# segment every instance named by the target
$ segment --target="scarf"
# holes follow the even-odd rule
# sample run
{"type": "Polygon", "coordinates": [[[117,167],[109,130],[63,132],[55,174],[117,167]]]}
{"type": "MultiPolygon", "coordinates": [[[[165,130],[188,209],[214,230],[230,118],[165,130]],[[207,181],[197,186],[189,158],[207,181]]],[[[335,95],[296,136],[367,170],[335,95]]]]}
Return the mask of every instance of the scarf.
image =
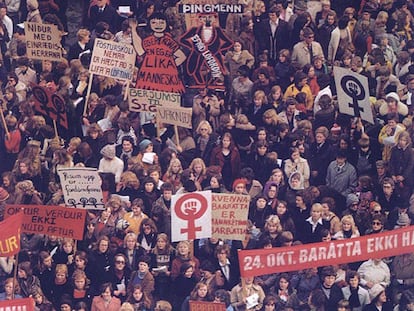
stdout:
{"type": "Polygon", "coordinates": [[[349,302],[351,307],[353,308],[355,307],[359,307],[361,306],[358,295],[358,288],[360,287],[354,288],[350,287],[350,290],[351,294],[349,298],[349,302]]]}

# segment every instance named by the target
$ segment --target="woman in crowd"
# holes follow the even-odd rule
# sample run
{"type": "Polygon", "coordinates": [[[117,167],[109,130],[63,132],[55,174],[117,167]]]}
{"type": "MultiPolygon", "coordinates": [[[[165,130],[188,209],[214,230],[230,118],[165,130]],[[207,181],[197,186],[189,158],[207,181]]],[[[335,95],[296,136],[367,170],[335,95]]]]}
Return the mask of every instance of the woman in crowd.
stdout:
{"type": "Polygon", "coordinates": [[[114,289],[113,295],[118,298],[123,302],[127,299],[127,289],[129,281],[131,275],[131,271],[127,265],[127,259],[125,255],[121,253],[117,253],[114,257],[113,265],[109,271],[109,279],[114,289]]]}
{"type": "Polygon", "coordinates": [[[137,284],[132,289],[129,296],[128,295],[127,302],[128,302],[133,306],[133,310],[147,311],[151,310],[152,302],[147,296],[145,292],[143,290],[141,285],[137,284]]]}
{"type": "Polygon", "coordinates": [[[121,306],[121,301],[117,298],[113,296],[113,289],[111,283],[103,283],[100,287],[100,295],[94,297],[92,302],[91,311],[119,311],[119,310],[121,306]]]}

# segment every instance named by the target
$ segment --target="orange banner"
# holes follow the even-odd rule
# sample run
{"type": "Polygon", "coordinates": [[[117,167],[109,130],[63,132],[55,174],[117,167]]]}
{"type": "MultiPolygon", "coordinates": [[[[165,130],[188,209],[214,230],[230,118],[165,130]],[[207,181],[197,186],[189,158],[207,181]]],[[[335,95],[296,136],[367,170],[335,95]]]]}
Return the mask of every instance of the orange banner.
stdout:
{"type": "Polygon", "coordinates": [[[22,210],[24,215],[22,225],[21,223],[22,232],[41,234],[52,235],[60,237],[67,237],[78,240],[82,240],[87,211],[84,209],[77,209],[58,206],[38,205],[6,205],[5,218],[12,216],[22,210]]]}
{"type": "Polygon", "coordinates": [[[20,228],[22,224],[23,218],[23,213],[19,213],[7,219],[0,223],[0,229],[1,227],[0,236],[0,257],[5,257],[12,256],[16,254],[20,251],[20,228]]]}
{"type": "Polygon", "coordinates": [[[257,276],[274,273],[294,271],[315,267],[337,264],[354,262],[366,260],[373,258],[383,258],[413,252],[414,250],[414,225],[409,227],[388,231],[382,233],[369,235],[356,238],[334,241],[317,243],[287,247],[265,249],[243,250],[238,252],[241,275],[245,277],[252,276],[257,276]]]}
{"type": "Polygon", "coordinates": [[[21,299],[10,300],[4,301],[0,301],[0,311],[19,310],[24,311],[33,311],[34,309],[34,302],[32,298],[23,298],[21,299]]]}

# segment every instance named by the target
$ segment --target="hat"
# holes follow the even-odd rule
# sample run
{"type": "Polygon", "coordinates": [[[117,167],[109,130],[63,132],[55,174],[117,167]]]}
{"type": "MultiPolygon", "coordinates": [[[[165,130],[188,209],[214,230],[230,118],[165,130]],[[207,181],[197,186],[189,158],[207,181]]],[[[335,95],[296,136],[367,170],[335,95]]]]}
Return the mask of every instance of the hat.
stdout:
{"type": "Polygon", "coordinates": [[[341,134],[341,127],[337,124],[335,123],[331,129],[330,130],[331,133],[333,134],[337,134],[337,135],[341,134]]]}
{"type": "Polygon", "coordinates": [[[377,160],[379,161],[376,161],[376,167],[378,168],[382,168],[386,167],[386,165],[385,161],[381,160],[377,160]]]}
{"type": "Polygon", "coordinates": [[[146,148],[151,144],[153,143],[148,139],[145,139],[143,140],[139,143],[139,148],[141,152],[145,151],[146,148]]]}
{"type": "Polygon", "coordinates": [[[308,8],[307,7],[306,3],[302,1],[297,1],[294,6],[294,9],[297,10],[307,11],[308,8]]]}
{"type": "Polygon", "coordinates": [[[409,214],[403,213],[399,215],[398,219],[396,224],[399,226],[411,225],[411,221],[408,215],[409,214]]]}
{"type": "Polygon", "coordinates": [[[115,145],[108,144],[103,147],[100,152],[103,156],[108,158],[111,159],[115,158],[115,145]]]}
{"type": "Polygon", "coordinates": [[[232,185],[233,190],[237,185],[241,183],[245,185],[246,187],[247,181],[245,178],[237,178],[239,179],[235,179],[232,185]]]}
{"type": "Polygon", "coordinates": [[[378,284],[374,284],[372,288],[369,291],[370,297],[372,301],[374,299],[384,291],[385,291],[385,289],[382,285],[378,284]]]}
{"type": "Polygon", "coordinates": [[[0,202],[3,202],[9,198],[9,193],[4,188],[0,187],[0,202]]]}
{"type": "Polygon", "coordinates": [[[401,101],[400,100],[399,96],[398,94],[394,92],[391,92],[387,94],[386,97],[387,102],[390,99],[392,99],[396,101],[397,102],[401,101]]]}
{"type": "Polygon", "coordinates": [[[347,195],[346,200],[346,206],[349,207],[353,204],[358,203],[359,203],[359,199],[357,195],[353,193],[351,193],[347,195]]]}

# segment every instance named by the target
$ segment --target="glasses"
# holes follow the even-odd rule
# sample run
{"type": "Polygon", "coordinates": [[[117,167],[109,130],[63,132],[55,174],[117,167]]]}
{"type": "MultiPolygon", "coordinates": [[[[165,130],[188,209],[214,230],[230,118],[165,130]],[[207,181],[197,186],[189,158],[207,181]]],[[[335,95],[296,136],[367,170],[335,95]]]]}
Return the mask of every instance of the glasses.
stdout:
{"type": "Polygon", "coordinates": [[[382,223],[377,221],[373,221],[372,224],[373,225],[382,225],[382,223]]]}
{"type": "Polygon", "coordinates": [[[380,214],[381,212],[381,210],[373,210],[373,213],[376,214],[380,214]]]}
{"type": "Polygon", "coordinates": [[[200,131],[208,131],[208,129],[206,128],[201,128],[200,131]]]}
{"type": "Polygon", "coordinates": [[[125,264],[125,261],[115,261],[116,264],[125,264]]]}

